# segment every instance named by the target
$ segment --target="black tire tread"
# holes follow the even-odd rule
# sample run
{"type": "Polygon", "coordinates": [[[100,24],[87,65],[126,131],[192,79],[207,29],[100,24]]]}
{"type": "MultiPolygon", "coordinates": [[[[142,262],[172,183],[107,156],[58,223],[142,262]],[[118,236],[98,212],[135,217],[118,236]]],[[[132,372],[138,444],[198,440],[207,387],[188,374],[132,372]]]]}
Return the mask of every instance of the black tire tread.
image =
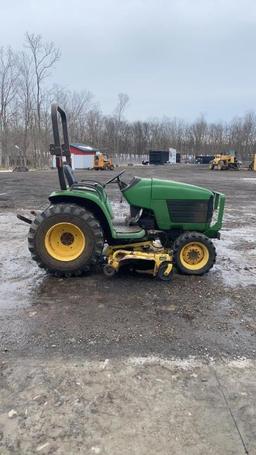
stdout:
{"type": "Polygon", "coordinates": [[[201,276],[209,272],[209,271],[214,265],[216,261],[216,249],[212,241],[208,237],[201,233],[189,231],[180,235],[175,241],[173,245],[173,261],[174,265],[178,270],[181,274],[190,275],[197,275],[201,276]],[[192,271],[188,270],[186,271],[181,268],[177,259],[180,248],[183,246],[185,242],[189,243],[194,241],[200,241],[205,244],[209,247],[210,252],[212,252],[212,259],[210,263],[207,268],[205,268],[201,271],[192,271]]]}
{"type": "Polygon", "coordinates": [[[60,204],[51,205],[43,212],[36,216],[31,225],[28,236],[28,247],[33,260],[36,261],[39,267],[44,269],[49,273],[57,277],[64,277],[79,276],[89,271],[91,267],[97,263],[101,255],[104,243],[103,232],[101,227],[98,221],[93,214],[82,207],[75,204],[62,203],[60,204]],[[35,239],[38,228],[44,220],[56,214],[66,214],[74,215],[83,219],[90,227],[93,230],[95,238],[95,248],[89,262],[75,271],[68,271],[68,272],[52,269],[51,269],[44,264],[37,252],[35,246],[35,239]]]}

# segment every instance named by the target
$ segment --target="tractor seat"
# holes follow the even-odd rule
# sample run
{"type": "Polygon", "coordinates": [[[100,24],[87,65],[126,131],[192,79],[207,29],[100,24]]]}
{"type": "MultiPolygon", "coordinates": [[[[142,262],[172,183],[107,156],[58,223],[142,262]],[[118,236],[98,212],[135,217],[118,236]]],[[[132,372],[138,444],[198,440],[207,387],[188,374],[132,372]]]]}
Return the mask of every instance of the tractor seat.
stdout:
{"type": "Polygon", "coordinates": [[[68,184],[69,188],[76,189],[84,190],[90,188],[96,189],[99,184],[99,183],[92,181],[82,181],[78,182],[72,169],[70,165],[66,165],[66,163],[63,167],[65,177],[68,184]]]}
{"type": "Polygon", "coordinates": [[[67,182],[69,186],[70,187],[74,185],[74,184],[78,184],[78,181],[77,181],[74,173],[70,165],[64,164],[66,165],[63,165],[64,174],[67,182]]]}

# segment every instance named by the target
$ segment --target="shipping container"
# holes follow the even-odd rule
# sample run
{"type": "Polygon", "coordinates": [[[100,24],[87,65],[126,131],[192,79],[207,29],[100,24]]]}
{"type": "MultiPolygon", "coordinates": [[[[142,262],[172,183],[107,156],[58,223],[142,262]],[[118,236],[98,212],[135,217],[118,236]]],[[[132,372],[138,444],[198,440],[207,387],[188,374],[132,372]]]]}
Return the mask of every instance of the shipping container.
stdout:
{"type": "Polygon", "coordinates": [[[150,150],[149,153],[149,164],[160,165],[166,164],[166,163],[170,164],[174,164],[178,162],[180,162],[180,154],[173,148],[169,148],[169,150],[150,150]]]}
{"type": "Polygon", "coordinates": [[[150,150],[149,153],[149,164],[160,165],[167,163],[169,160],[169,151],[161,150],[150,150]]]}

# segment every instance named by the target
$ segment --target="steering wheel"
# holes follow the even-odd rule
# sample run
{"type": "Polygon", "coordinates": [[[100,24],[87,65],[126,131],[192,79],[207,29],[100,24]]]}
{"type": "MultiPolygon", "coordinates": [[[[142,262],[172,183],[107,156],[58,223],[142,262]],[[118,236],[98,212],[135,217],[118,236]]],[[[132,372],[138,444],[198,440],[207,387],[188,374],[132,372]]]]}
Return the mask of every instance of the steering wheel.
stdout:
{"type": "Polygon", "coordinates": [[[120,180],[119,178],[125,171],[126,170],[122,170],[121,172],[116,175],[112,178],[110,179],[106,182],[105,183],[103,186],[104,187],[109,184],[115,181],[116,179],[119,184],[120,180]]]}

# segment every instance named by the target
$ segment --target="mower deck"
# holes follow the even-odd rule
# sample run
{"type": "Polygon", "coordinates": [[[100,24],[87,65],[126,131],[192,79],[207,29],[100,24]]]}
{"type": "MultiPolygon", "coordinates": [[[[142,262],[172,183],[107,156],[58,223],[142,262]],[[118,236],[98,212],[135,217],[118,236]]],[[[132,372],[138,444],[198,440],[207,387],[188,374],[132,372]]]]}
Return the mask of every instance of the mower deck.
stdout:
{"type": "Polygon", "coordinates": [[[113,276],[122,268],[126,267],[131,271],[135,271],[141,273],[146,273],[165,281],[169,281],[172,279],[173,271],[172,254],[170,250],[166,249],[152,241],[146,241],[144,242],[140,242],[123,245],[108,246],[105,251],[106,264],[104,265],[103,270],[104,274],[109,277],[113,276]]]}

